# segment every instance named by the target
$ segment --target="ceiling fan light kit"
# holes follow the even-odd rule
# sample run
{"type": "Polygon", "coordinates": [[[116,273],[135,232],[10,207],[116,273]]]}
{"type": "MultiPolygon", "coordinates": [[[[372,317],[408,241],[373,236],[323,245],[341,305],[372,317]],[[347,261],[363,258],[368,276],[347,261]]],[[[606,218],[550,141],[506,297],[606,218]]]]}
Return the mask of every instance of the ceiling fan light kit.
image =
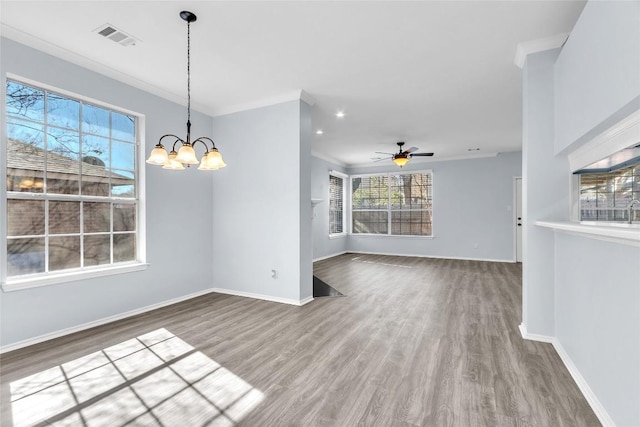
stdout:
{"type": "MultiPolygon", "coordinates": [[[[434,153],[416,153],[416,151],[420,149],[417,147],[411,147],[406,150],[402,148],[405,142],[399,142],[395,143],[399,146],[399,152],[394,154],[390,153],[380,152],[375,153],[390,155],[390,159],[398,166],[401,168],[407,164],[413,156],[428,156],[430,157],[434,155],[434,153]]],[[[384,160],[388,158],[377,158],[379,159],[374,159],[374,161],[384,160]]]]}
{"type": "Polygon", "coordinates": [[[191,12],[183,10],[180,14],[181,19],[187,22],[187,131],[186,140],[172,134],[163,135],[151,152],[146,162],[153,165],[159,165],[168,170],[184,170],[186,166],[199,164],[198,170],[216,170],[227,166],[211,138],[205,137],[199,137],[191,142],[190,130],[191,126],[190,117],[190,24],[196,21],[197,16],[191,12]],[[200,161],[198,160],[194,147],[198,143],[204,144],[205,152],[200,161]],[[173,140],[171,152],[167,153],[167,151],[162,143],[165,138],[173,140]],[[182,143],[179,149],[176,153],[176,146],[178,142],[182,143]],[[211,148],[208,147],[207,142],[211,144],[211,148]]]}

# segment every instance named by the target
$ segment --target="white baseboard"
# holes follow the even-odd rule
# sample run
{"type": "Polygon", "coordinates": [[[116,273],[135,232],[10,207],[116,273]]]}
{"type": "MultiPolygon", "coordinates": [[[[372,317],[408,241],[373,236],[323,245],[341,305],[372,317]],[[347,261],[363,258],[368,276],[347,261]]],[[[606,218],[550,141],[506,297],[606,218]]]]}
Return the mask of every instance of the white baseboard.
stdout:
{"type": "Polygon", "coordinates": [[[445,256],[418,254],[392,253],[361,251],[347,250],[345,253],[372,255],[396,256],[403,257],[416,257],[423,258],[446,259],[459,260],[478,261],[491,262],[510,263],[514,263],[515,261],[511,259],[500,259],[478,258],[465,257],[445,256]]]}
{"type": "Polygon", "coordinates": [[[277,297],[240,291],[220,288],[215,288],[211,291],[219,293],[236,296],[245,297],[274,302],[298,306],[301,306],[313,301],[313,297],[309,297],[301,300],[299,300],[277,297]]]}
{"type": "Polygon", "coordinates": [[[213,288],[201,291],[175,298],[165,301],[115,315],[106,317],[79,325],[49,333],[8,345],[0,347],[0,354],[15,350],[46,341],[106,324],[157,309],[184,301],[214,292],[213,288]]]}
{"type": "Polygon", "coordinates": [[[343,251],[341,252],[340,252],[317,258],[313,259],[313,262],[321,261],[327,259],[342,255],[346,253],[347,253],[347,251],[343,251]]]}
{"type": "Polygon", "coordinates": [[[549,336],[528,333],[525,325],[522,322],[519,327],[522,337],[525,339],[547,343],[551,343],[566,367],[578,387],[589,404],[601,423],[605,427],[615,427],[615,424],[599,400],[569,356],[557,338],[549,336]]]}
{"type": "Polygon", "coordinates": [[[553,342],[555,338],[551,336],[542,335],[538,334],[534,334],[528,333],[526,326],[522,322],[519,326],[519,329],[523,338],[529,340],[547,343],[553,343],[553,342]]]}

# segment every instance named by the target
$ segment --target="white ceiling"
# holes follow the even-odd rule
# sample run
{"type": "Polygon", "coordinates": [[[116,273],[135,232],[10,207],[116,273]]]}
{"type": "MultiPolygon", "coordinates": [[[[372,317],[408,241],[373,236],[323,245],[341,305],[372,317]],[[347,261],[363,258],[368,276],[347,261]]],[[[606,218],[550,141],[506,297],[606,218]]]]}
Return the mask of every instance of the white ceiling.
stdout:
{"type": "MultiPolygon", "coordinates": [[[[436,153],[432,160],[479,156],[521,149],[521,71],[513,64],[518,43],[570,32],[586,2],[582,1],[266,1],[0,1],[2,35],[47,51],[167,98],[186,104],[186,24],[178,17],[180,10],[190,10],[199,17],[192,25],[192,103],[197,110],[216,115],[286,99],[303,90],[315,99],[312,127],[324,130],[324,135],[313,135],[313,152],[348,165],[370,164],[375,151],[394,152],[396,140],[436,153]],[[123,47],[93,32],[107,22],[141,40],[135,46],[123,47]],[[336,119],[335,112],[343,109],[346,118],[336,119]]],[[[431,159],[421,158],[413,162],[426,162],[431,159]]],[[[223,151],[224,141],[216,141],[223,151]]]]}

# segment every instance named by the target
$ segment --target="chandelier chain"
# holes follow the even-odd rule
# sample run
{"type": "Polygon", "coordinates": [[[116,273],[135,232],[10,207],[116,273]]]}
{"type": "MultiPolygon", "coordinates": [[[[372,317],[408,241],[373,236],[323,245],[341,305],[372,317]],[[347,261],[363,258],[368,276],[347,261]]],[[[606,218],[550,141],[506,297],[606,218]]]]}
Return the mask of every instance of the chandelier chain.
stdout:
{"type": "Polygon", "coordinates": [[[188,122],[190,122],[190,22],[187,22],[188,43],[187,50],[187,69],[188,79],[187,83],[188,91],[188,122]]]}

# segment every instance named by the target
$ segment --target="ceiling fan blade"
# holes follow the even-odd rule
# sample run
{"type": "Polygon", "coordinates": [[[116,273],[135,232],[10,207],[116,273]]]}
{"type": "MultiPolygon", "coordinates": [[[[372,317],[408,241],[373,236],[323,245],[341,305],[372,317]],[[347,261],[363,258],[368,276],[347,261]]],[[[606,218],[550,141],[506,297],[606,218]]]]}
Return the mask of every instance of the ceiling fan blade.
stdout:
{"type": "Polygon", "coordinates": [[[417,147],[411,147],[409,148],[403,152],[407,153],[411,153],[420,149],[417,147]]]}
{"type": "Polygon", "coordinates": [[[372,158],[373,162],[377,162],[385,160],[387,160],[391,159],[390,157],[387,157],[383,158],[372,158]]]}
{"type": "Polygon", "coordinates": [[[435,154],[433,153],[412,153],[411,155],[410,153],[410,157],[421,156],[432,156],[435,154]]]}
{"type": "Polygon", "coordinates": [[[379,152],[374,152],[377,154],[382,154],[391,156],[395,155],[395,153],[379,152]]]}

